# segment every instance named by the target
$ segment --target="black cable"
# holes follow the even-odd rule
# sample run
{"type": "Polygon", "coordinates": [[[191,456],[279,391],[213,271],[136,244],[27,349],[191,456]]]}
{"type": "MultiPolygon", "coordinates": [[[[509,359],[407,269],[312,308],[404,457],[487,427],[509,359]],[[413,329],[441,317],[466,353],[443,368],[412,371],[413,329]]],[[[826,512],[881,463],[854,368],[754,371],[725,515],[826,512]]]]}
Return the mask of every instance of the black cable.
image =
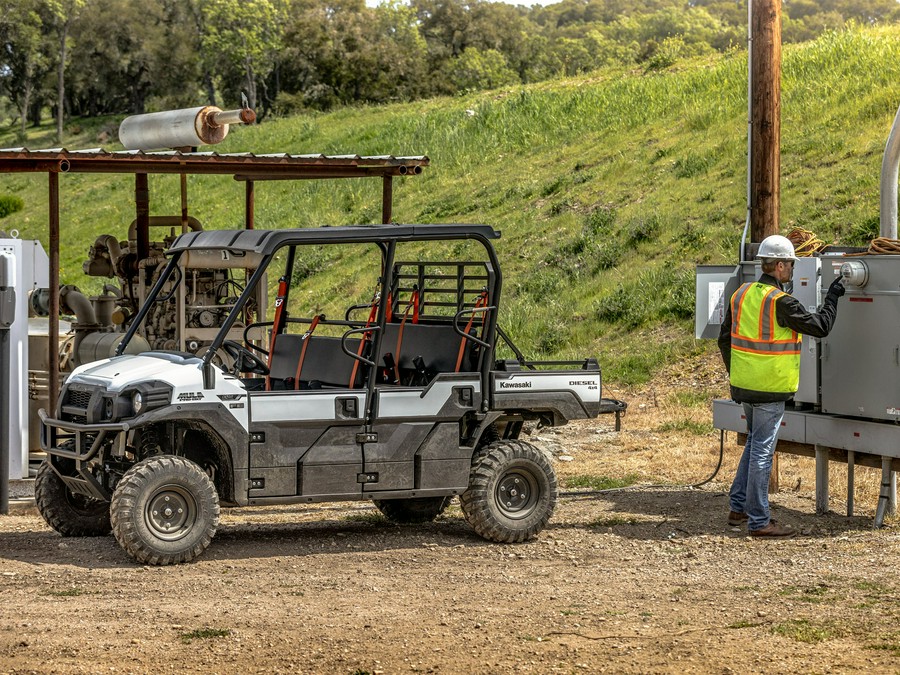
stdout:
{"type": "Polygon", "coordinates": [[[685,486],[673,485],[635,485],[601,490],[581,491],[567,491],[559,493],[559,497],[589,497],[602,495],[608,493],[640,489],[670,488],[689,489],[696,489],[712,481],[718,473],[723,463],[724,451],[724,436],[725,432],[724,429],[720,431],[720,452],[717,465],[710,476],[699,482],[685,486]]]}

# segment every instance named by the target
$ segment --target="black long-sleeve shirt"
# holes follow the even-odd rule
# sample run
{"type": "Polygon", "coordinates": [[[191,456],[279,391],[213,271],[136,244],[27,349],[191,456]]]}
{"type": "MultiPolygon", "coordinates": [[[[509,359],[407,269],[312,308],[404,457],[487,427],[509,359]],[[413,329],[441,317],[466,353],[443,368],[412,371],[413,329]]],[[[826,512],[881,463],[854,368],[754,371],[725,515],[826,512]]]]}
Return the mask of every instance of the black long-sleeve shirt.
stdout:
{"type": "MultiPolygon", "coordinates": [[[[798,300],[789,294],[783,295],[775,301],[776,319],[779,326],[789,328],[799,333],[818,338],[827,336],[831,330],[836,319],[838,299],[835,295],[828,293],[819,312],[808,312],[798,300]]],[[[793,397],[793,393],[786,394],[751,390],[731,386],[731,397],[735,402],[760,403],[788,400],[793,397]]],[[[732,317],[730,297],[718,339],[718,345],[727,370],[730,374],[732,317]]],[[[767,274],[762,274],[758,282],[784,290],[775,278],[767,274]]]]}

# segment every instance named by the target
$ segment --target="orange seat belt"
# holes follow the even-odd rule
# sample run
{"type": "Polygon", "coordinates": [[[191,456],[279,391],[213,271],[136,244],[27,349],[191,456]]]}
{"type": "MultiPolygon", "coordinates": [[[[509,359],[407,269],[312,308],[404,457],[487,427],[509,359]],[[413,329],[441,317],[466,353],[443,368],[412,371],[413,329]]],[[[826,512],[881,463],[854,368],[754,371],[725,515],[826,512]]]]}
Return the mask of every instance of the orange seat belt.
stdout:
{"type": "MultiPolygon", "coordinates": [[[[283,328],[284,310],[284,303],[287,292],[287,278],[283,276],[279,279],[274,308],[274,317],[269,349],[267,366],[271,369],[274,354],[276,338],[283,328]]],[[[265,387],[266,391],[271,391],[271,377],[267,373],[265,387]]]]}
{"type": "MultiPolygon", "coordinates": [[[[377,290],[372,302],[369,316],[364,328],[369,328],[374,322],[377,316],[378,306],[380,298],[380,294],[377,290]]],[[[354,389],[360,361],[359,359],[354,359],[354,364],[352,370],[348,389],[354,389]]],[[[364,333],[357,351],[357,356],[361,357],[367,341],[371,335],[371,331],[364,333]]]]}
{"type": "Polygon", "coordinates": [[[419,320],[419,290],[415,286],[412,294],[399,327],[398,336],[394,357],[394,364],[396,383],[400,382],[399,366],[400,360],[400,355],[405,325],[409,316],[410,310],[413,310],[413,316],[412,323],[417,324],[419,320]]]}
{"type": "MultiPolygon", "coordinates": [[[[488,293],[485,289],[480,295],[474,306],[469,320],[464,331],[468,335],[474,322],[475,317],[478,312],[476,310],[487,306],[488,293]]],[[[458,353],[455,372],[460,372],[465,350],[466,343],[469,341],[466,337],[462,337],[458,353]]]]}
{"type": "Polygon", "coordinates": [[[325,319],[324,313],[313,317],[310,327],[301,337],[302,345],[301,351],[295,375],[294,384],[294,388],[295,390],[299,389],[300,377],[308,345],[311,339],[313,332],[320,321],[325,319]]]}

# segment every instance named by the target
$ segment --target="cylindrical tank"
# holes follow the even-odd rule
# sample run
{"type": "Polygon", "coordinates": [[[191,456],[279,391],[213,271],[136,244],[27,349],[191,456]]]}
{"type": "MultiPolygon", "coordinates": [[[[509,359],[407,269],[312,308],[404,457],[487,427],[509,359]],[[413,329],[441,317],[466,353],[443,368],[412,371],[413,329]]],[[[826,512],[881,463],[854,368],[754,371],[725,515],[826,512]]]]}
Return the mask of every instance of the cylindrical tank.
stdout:
{"type": "Polygon", "coordinates": [[[213,105],[194,108],[130,116],[121,123],[119,129],[119,138],[124,148],[132,150],[152,150],[166,148],[194,147],[219,143],[226,137],[230,123],[252,123],[255,119],[255,113],[249,109],[233,111],[223,111],[213,105]]]}
{"type": "MultiPolygon", "coordinates": [[[[124,337],[124,333],[102,333],[96,332],[85,335],[78,347],[78,363],[82,364],[113,357],[119,344],[124,337]]],[[[129,354],[135,354],[150,350],[150,344],[142,337],[135,335],[130,341],[124,353],[129,354]]]]}

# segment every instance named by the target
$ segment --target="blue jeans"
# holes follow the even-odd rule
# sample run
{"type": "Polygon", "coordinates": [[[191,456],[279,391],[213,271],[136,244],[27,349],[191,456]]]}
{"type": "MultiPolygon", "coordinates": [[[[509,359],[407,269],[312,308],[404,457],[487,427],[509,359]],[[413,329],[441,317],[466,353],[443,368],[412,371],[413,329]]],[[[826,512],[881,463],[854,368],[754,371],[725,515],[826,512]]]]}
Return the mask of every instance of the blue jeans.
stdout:
{"type": "Polygon", "coordinates": [[[762,529],[770,523],[768,496],[770,475],[777,438],[785,410],[785,402],[757,404],[742,403],[747,423],[748,433],[746,444],[730,492],[730,506],[732,511],[748,514],[748,530],[753,531],[762,529]]]}

